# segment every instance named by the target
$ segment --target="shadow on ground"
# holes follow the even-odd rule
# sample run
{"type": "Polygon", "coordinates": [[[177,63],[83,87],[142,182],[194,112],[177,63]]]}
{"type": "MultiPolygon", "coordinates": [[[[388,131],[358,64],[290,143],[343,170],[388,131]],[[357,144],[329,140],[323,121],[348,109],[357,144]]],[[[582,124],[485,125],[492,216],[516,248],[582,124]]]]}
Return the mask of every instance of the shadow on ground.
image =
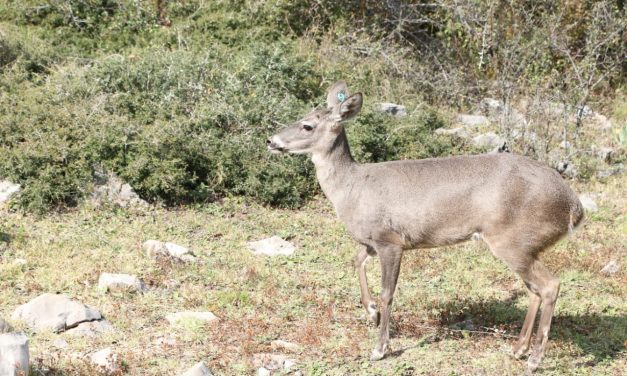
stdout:
{"type": "MultiPolygon", "coordinates": [[[[500,333],[502,337],[518,336],[527,310],[516,307],[516,302],[520,298],[526,303],[526,292],[518,291],[505,300],[494,299],[482,301],[461,300],[434,307],[439,313],[438,317],[427,321],[409,313],[396,313],[397,322],[393,329],[393,333],[404,336],[415,336],[429,339],[425,342],[436,342],[445,338],[462,338],[469,335],[490,336],[490,332],[500,333]],[[430,337],[426,337],[428,333],[435,333],[430,337]]],[[[627,318],[626,314],[610,315],[593,312],[582,314],[559,313],[553,317],[550,340],[573,343],[585,354],[592,355],[594,359],[586,363],[591,366],[605,360],[616,358],[618,354],[627,350],[627,318]]],[[[399,355],[408,349],[404,349],[394,355],[399,355]]],[[[513,343],[514,338],[506,338],[513,343]]],[[[539,311],[536,326],[539,319],[539,311]]]]}

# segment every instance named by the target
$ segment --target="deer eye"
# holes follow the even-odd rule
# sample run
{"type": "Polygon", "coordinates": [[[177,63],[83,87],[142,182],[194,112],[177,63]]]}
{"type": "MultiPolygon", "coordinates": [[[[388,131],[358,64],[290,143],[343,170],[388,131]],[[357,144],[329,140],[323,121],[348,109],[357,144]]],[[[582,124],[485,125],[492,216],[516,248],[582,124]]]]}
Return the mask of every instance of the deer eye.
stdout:
{"type": "Polygon", "coordinates": [[[302,129],[304,129],[304,130],[309,132],[313,130],[315,128],[312,125],[308,124],[302,124],[302,129]]]}

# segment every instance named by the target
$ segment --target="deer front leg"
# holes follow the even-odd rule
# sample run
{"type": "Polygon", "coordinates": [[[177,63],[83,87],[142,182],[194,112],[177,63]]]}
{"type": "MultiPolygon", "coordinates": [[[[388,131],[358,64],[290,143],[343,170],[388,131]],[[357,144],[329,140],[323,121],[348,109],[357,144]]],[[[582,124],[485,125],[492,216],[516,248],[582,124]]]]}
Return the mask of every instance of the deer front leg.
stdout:
{"type": "Polygon", "coordinates": [[[389,324],[391,313],[391,307],[400,269],[402,254],[402,248],[395,245],[387,245],[383,247],[377,247],[377,252],[379,255],[381,265],[382,275],[381,308],[381,319],[379,337],[378,343],[373,350],[370,359],[373,361],[379,360],[383,358],[389,346],[389,324]]]}
{"type": "Polygon", "coordinates": [[[369,291],[366,274],[366,267],[367,261],[373,256],[377,254],[374,249],[368,246],[363,246],[359,251],[355,259],[355,267],[357,271],[360,283],[361,301],[368,315],[373,323],[378,327],[380,320],[380,314],[375,303],[372,298],[369,291]]]}

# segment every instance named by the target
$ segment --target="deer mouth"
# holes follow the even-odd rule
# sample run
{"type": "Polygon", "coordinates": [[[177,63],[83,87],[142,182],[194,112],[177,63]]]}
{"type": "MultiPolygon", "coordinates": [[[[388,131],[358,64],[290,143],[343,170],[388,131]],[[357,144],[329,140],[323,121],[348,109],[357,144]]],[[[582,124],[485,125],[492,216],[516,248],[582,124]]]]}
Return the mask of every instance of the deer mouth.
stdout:
{"type": "Polygon", "coordinates": [[[277,142],[271,138],[266,141],[266,143],[267,147],[270,152],[274,154],[278,154],[285,153],[288,151],[285,147],[281,145],[277,142]]]}

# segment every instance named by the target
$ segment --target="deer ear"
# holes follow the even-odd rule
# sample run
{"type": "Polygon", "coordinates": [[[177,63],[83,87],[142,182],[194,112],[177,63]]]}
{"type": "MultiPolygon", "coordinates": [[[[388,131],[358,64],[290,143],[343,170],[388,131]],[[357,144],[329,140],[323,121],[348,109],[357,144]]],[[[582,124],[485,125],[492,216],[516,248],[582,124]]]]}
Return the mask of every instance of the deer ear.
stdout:
{"type": "Polygon", "coordinates": [[[334,108],[333,113],[334,120],[338,123],[342,122],[347,121],[353,118],[358,114],[361,109],[363,101],[362,93],[357,93],[344,100],[344,101],[334,108]]]}
{"type": "Polygon", "coordinates": [[[333,108],[337,105],[345,101],[349,96],[348,88],[344,81],[338,81],[329,88],[327,96],[327,108],[333,108]]]}

